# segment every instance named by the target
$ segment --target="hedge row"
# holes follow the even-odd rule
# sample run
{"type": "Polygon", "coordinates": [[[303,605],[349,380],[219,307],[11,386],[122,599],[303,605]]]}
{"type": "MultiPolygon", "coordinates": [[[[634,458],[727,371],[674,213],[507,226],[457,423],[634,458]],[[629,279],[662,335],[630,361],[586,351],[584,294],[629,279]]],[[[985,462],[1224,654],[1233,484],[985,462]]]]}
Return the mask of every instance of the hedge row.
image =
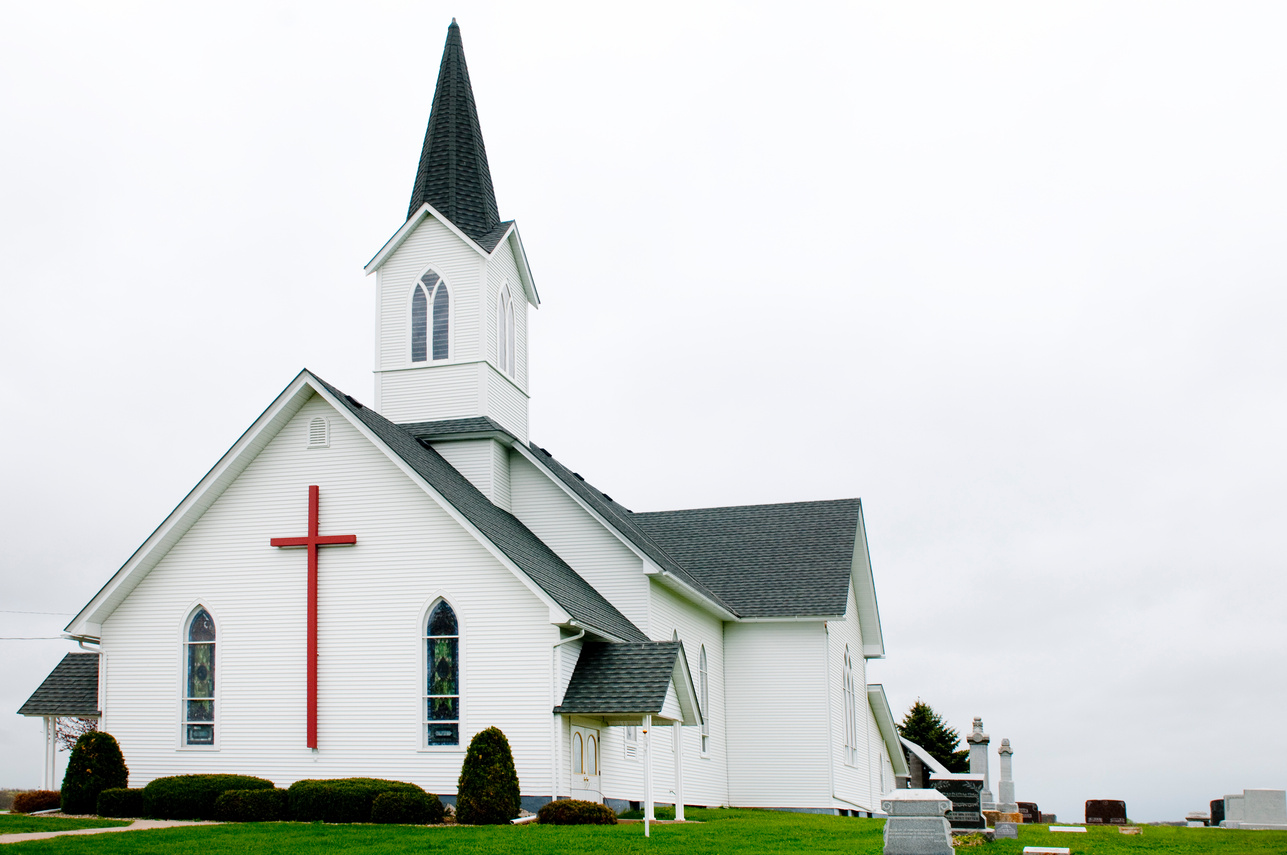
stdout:
{"type": "Polygon", "coordinates": [[[290,818],[297,821],[321,821],[330,823],[379,822],[440,823],[445,811],[436,795],[427,794],[415,784],[371,778],[348,778],[329,780],[300,780],[289,787],[288,809],[290,818]],[[374,804],[379,797],[389,794],[406,795],[405,799],[385,800],[378,814],[373,814],[374,804]],[[424,816],[424,819],[379,818],[375,816],[384,817],[424,816]]]}
{"type": "Polygon", "coordinates": [[[227,822],[261,822],[282,820],[288,818],[287,801],[288,790],[276,788],[268,789],[228,790],[219,795],[213,804],[216,819],[227,822]]]}
{"type": "Polygon", "coordinates": [[[156,778],[143,789],[143,807],[146,817],[157,819],[200,820],[216,820],[215,804],[220,795],[230,790],[273,789],[275,785],[270,781],[252,776],[221,774],[199,774],[156,778]]]}
{"type": "Polygon", "coordinates": [[[57,791],[37,790],[17,793],[13,799],[11,810],[17,813],[31,813],[44,810],[56,809],[60,807],[61,793],[57,791]]]}
{"type": "Polygon", "coordinates": [[[564,799],[549,802],[538,810],[538,822],[542,824],[569,825],[592,824],[617,824],[617,815],[606,804],[580,800],[564,799]]]}
{"type": "Polygon", "coordinates": [[[98,816],[110,818],[137,818],[145,816],[143,789],[111,788],[104,790],[99,794],[96,807],[96,812],[98,816]]]}

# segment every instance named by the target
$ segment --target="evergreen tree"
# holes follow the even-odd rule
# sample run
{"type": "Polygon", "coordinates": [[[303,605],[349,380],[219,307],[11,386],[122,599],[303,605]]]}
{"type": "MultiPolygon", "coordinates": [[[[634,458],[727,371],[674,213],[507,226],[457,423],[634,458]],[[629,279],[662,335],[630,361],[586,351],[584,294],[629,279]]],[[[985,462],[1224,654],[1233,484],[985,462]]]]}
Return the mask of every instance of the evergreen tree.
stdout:
{"type": "Polygon", "coordinates": [[[98,796],[104,789],[125,788],[128,783],[128,770],[118,743],[110,734],[95,730],[83,734],[72,749],[61,790],[61,809],[66,814],[95,814],[98,796]]]}
{"type": "Polygon", "coordinates": [[[520,787],[509,743],[502,731],[495,727],[490,727],[475,735],[469,744],[459,779],[456,810],[457,822],[464,824],[503,824],[518,816],[520,808],[520,787]]]}
{"type": "Polygon", "coordinates": [[[961,740],[958,731],[949,727],[931,707],[918,699],[911,707],[898,727],[899,735],[919,745],[952,773],[968,773],[968,749],[956,750],[961,740]]]}

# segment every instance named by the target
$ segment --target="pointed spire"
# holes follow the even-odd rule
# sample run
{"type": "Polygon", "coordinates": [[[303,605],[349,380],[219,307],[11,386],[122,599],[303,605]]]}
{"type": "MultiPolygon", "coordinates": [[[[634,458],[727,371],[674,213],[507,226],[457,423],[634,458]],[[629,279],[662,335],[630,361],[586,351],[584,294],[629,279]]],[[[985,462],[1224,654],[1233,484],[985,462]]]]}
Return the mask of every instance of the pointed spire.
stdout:
{"type": "Polygon", "coordinates": [[[448,30],[430,115],[408,213],[408,219],[427,202],[469,236],[478,239],[495,229],[500,221],[487,159],[464,55],[460,30],[454,19],[448,30]]]}

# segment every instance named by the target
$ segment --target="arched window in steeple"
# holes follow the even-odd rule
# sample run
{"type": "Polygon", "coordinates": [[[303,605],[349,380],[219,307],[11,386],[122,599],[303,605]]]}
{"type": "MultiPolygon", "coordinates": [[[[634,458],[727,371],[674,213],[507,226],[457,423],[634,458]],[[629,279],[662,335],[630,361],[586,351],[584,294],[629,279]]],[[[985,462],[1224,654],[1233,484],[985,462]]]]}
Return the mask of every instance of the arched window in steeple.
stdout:
{"type": "Polygon", "coordinates": [[[213,619],[203,606],[199,606],[188,624],[184,648],[186,667],[183,696],[184,745],[209,746],[214,744],[215,700],[215,627],[213,619]]]}
{"type": "Polygon", "coordinates": [[[500,369],[512,377],[515,375],[515,318],[513,301],[507,285],[502,285],[498,297],[497,325],[498,357],[497,362],[500,369]]]}
{"type": "Polygon", "coordinates": [[[412,363],[447,359],[449,355],[449,329],[450,297],[446,284],[436,272],[431,270],[424,273],[414,285],[411,302],[411,359],[412,363]]]}

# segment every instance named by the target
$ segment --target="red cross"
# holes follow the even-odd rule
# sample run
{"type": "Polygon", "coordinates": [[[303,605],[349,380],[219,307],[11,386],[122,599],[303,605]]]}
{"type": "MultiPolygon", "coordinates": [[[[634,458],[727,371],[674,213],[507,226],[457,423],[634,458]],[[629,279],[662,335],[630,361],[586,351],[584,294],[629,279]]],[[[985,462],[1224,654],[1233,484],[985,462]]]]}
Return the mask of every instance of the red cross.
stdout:
{"type": "Polygon", "coordinates": [[[304,537],[271,537],[270,544],[274,547],[306,547],[308,551],[308,579],[307,584],[308,602],[307,671],[307,746],[313,749],[317,749],[317,697],[318,655],[317,638],[318,616],[318,548],[324,546],[351,545],[356,543],[356,535],[319,536],[319,486],[309,486],[309,512],[308,535],[304,537]]]}

